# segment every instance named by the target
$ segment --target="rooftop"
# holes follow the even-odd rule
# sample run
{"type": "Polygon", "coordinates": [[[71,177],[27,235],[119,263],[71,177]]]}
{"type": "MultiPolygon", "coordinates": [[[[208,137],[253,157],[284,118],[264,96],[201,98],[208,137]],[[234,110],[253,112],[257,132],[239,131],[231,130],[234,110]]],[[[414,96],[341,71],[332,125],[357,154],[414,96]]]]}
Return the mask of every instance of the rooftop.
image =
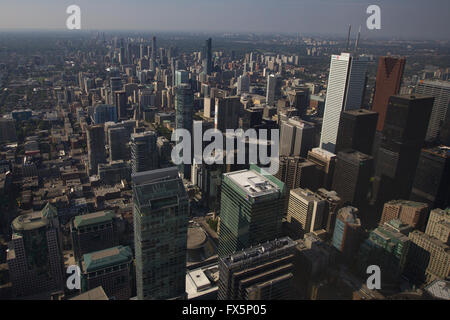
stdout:
{"type": "Polygon", "coordinates": [[[263,195],[279,193],[281,190],[277,185],[261,174],[253,170],[243,170],[223,174],[231,180],[231,181],[245,192],[248,196],[253,197],[258,197],[263,195]]]}
{"type": "Polygon", "coordinates": [[[76,216],[74,219],[74,224],[75,228],[83,227],[84,226],[102,223],[109,221],[111,221],[114,217],[114,213],[111,211],[100,211],[102,212],[98,212],[87,214],[76,216]]]}
{"type": "Polygon", "coordinates": [[[108,249],[97,251],[83,255],[83,259],[82,266],[83,272],[93,272],[98,270],[128,262],[132,260],[133,255],[130,247],[126,246],[117,246],[108,249]]]}
{"type": "Polygon", "coordinates": [[[70,299],[71,300],[109,300],[106,294],[101,286],[95,288],[85,292],[77,296],[70,299]]]}
{"type": "Polygon", "coordinates": [[[27,214],[21,215],[15,218],[12,223],[12,227],[15,232],[26,231],[40,228],[45,226],[49,224],[49,220],[57,216],[57,209],[50,204],[48,202],[42,211],[38,212],[34,212],[27,214]]]}

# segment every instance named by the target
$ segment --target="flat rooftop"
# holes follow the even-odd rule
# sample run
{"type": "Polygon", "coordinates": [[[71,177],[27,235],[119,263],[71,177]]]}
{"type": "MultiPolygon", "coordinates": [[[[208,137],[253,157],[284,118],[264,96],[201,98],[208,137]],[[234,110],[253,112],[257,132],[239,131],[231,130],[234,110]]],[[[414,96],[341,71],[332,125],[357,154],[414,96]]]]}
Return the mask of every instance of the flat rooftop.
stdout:
{"type": "Polygon", "coordinates": [[[114,213],[111,211],[101,211],[99,212],[98,212],[87,214],[76,216],[74,219],[74,226],[77,228],[89,225],[92,225],[102,223],[109,221],[111,221],[114,217],[114,213]]]}
{"type": "Polygon", "coordinates": [[[255,171],[251,170],[243,170],[223,174],[226,176],[240,188],[250,197],[258,197],[263,195],[279,193],[281,191],[279,187],[261,174],[255,171]]]}
{"type": "Polygon", "coordinates": [[[83,255],[82,268],[84,272],[92,272],[109,267],[117,265],[131,261],[133,257],[132,252],[130,247],[126,246],[117,246],[108,249],[97,251],[83,255]]]}

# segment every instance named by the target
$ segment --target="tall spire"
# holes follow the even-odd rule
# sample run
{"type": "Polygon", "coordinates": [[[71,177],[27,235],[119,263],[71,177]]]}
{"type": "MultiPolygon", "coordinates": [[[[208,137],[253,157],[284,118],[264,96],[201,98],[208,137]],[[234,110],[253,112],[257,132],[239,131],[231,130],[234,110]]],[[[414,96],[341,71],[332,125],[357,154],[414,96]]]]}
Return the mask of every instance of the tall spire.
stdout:
{"type": "Polygon", "coordinates": [[[351,25],[349,25],[348,34],[347,40],[346,51],[347,51],[349,50],[350,40],[351,29],[351,25]]]}

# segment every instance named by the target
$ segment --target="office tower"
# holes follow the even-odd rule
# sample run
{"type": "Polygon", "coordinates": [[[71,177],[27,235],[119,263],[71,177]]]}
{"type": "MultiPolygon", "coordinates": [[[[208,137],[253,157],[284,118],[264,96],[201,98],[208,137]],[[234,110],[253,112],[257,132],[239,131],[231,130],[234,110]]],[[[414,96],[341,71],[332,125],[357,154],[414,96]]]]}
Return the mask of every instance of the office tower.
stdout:
{"type": "Polygon", "coordinates": [[[335,150],[336,153],[348,149],[353,149],[366,154],[371,154],[377,124],[378,114],[372,111],[364,109],[344,111],[341,114],[335,150]]]}
{"type": "Polygon", "coordinates": [[[450,148],[446,147],[436,147],[429,149],[422,149],[417,166],[411,191],[410,199],[416,201],[424,202],[428,204],[430,208],[446,208],[450,206],[450,148]]]}
{"type": "Polygon", "coordinates": [[[314,141],[315,133],[315,128],[313,124],[309,122],[304,121],[297,117],[294,117],[287,120],[280,120],[280,156],[297,156],[306,157],[308,153],[315,145],[314,141]]]}
{"type": "Polygon", "coordinates": [[[287,215],[287,219],[290,231],[295,239],[301,238],[304,234],[322,229],[324,225],[324,220],[327,216],[327,209],[328,205],[326,201],[308,189],[299,188],[290,190],[290,194],[287,215]]]}
{"type": "MultiPolygon", "coordinates": [[[[176,122],[176,129],[184,129],[190,132],[192,137],[193,129],[193,124],[194,102],[194,95],[190,85],[186,84],[180,84],[175,90],[175,100],[176,122]]],[[[191,170],[190,163],[186,164],[182,163],[179,167],[180,172],[182,173],[182,177],[189,179],[191,170]]],[[[177,142],[182,140],[177,136],[177,142]]],[[[184,155],[180,154],[181,158],[184,155]]],[[[192,156],[192,150],[191,153],[192,156]]]]}
{"type": "Polygon", "coordinates": [[[370,232],[369,237],[361,245],[358,252],[358,260],[357,264],[358,268],[362,274],[366,275],[367,266],[376,265],[380,267],[382,278],[382,282],[389,280],[398,281],[400,276],[403,274],[407,259],[409,247],[411,242],[407,235],[396,230],[403,228],[400,220],[391,220],[378,227],[374,230],[370,232]]]}
{"type": "Polygon", "coordinates": [[[15,142],[17,141],[16,129],[14,120],[2,119],[0,119],[0,144],[2,143],[15,142]]]}
{"type": "Polygon", "coordinates": [[[270,74],[267,78],[266,99],[266,104],[269,106],[274,106],[276,105],[276,101],[280,98],[281,94],[281,88],[282,84],[281,77],[278,75],[270,74]]]}
{"type": "Polygon", "coordinates": [[[7,252],[7,260],[12,288],[12,294],[14,298],[23,297],[31,297],[35,299],[49,299],[52,294],[63,290],[63,284],[64,266],[62,250],[62,241],[59,227],[58,214],[57,209],[48,203],[41,212],[35,212],[21,215],[14,219],[11,225],[13,233],[7,252]]]}
{"type": "Polygon", "coordinates": [[[84,254],[80,262],[81,276],[81,291],[85,292],[101,286],[104,290],[105,294],[112,300],[129,300],[131,297],[131,288],[132,270],[133,254],[131,248],[127,246],[117,246],[101,250],[84,254]]]}
{"type": "Polygon", "coordinates": [[[210,75],[212,71],[213,66],[212,57],[212,39],[210,38],[205,41],[204,53],[203,66],[203,71],[208,75],[210,75]]]}
{"type": "Polygon", "coordinates": [[[318,185],[330,190],[331,189],[334,172],[337,158],[336,155],[323,149],[319,148],[314,148],[308,152],[307,160],[314,163],[318,169],[320,174],[322,175],[323,179],[320,179],[320,175],[318,178],[318,185]]]}
{"type": "Polygon", "coordinates": [[[117,122],[118,120],[118,116],[117,107],[114,105],[100,104],[94,107],[93,119],[95,124],[102,124],[108,122],[117,122]]]}
{"type": "Polygon", "coordinates": [[[444,210],[440,209],[435,209],[431,211],[428,221],[425,233],[438,239],[444,243],[450,244],[450,207],[444,210]]]}
{"type": "Polygon", "coordinates": [[[115,127],[108,129],[109,154],[109,161],[124,160],[130,160],[130,150],[128,145],[130,137],[129,133],[127,129],[123,127],[115,127]]]}
{"type": "Polygon", "coordinates": [[[324,219],[325,229],[329,235],[333,235],[336,217],[339,209],[341,208],[342,203],[341,199],[335,191],[330,191],[323,188],[319,188],[316,192],[317,195],[327,202],[327,215],[324,219]]]}
{"type": "Polygon", "coordinates": [[[244,93],[249,93],[250,87],[250,81],[249,77],[247,73],[244,73],[244,74],[238,77],[237,86],[237,95],[240,95],[244,93]]]}
{"type": "Polygon", "coordinates": [[[219,285],[218,300],[278,300],[291,299],[293,291],[293,273],[296,242],[287,237],[281,239],[269,241],[265,243],[219,258],[219,285]]]}
{"type": "Polygon", "coordinates": [[[384,204],[381,221],[380,219],[380,224],[383,224],[394,219],[398,219],[416,229],[424,230],[425,226],[428,216],[429,208],[427,204],[423,203],[404,200],[392,200],[384,204]]]}
{"type": "Polygon", "coordinates": [[[377,157],[374,186],[374,194],[373,198],[379,206],[392,199],[409,199],[413,181],[424,140],[434,99],[429,97],[408,95],[399,95],[390,97],[382,134],[383,138],[382,142],[377,150],[377,157]]]}
{"type": "Polygon", "coordinates": [[[354,207],[348,206],[340,209],[336,218],[335,226],[333,236],[332,245],[341,252],[344,258],[349,259],[354,256],[358,249],[360,244],[361,236],[362,229],[360,220],[358,216],[358,209],[354,207]]]}
{"type": "Polygon", "coordinates": [[[88,159],[88,174],[93,175],[98,173],[98,164],[102,163],[106,163],[105,134],[103,125],[94,125],[87,128],[87,137],[88,159]]]}
{"type": "Polygon", "coordinates": [[[450,275],[450,248],[447,244],[432,236],[417,230],[415,230],[409,233],[409,237],[411,241],[405,273],[409,280],[416,284],[429,283],[437,279],[447,279],[450,275]]]}
{"type": "Polygon", "coordinates": [[[137,173],[132,176],[133,184],[133,210],[135,241],[136,273],[137,294],[138,300],[149,299],[169,299],[185,295],[187,229],[189,206],[188,197],[176,167],[155,170],[137,173]]]}
{"type": "Polygon", "coordinates": [[[221,130],[224,134],[227,129],[231,129],[236,130],[239,126],[239,117],[243,110],[243,107],[239,96],[232,96],[234,97],[215,98],[215,110],[214,121],[215,129],[221,130]]]}
{"type": "Polygon", "coordinates": [[[158,165],[157,136],[155,132],[151,131],[147,131],[142,133],[136,133],[131,135],[131,158],[132,174],[157,169],[158,165]]]}
{"type": "Polygon", "coordinates": [[[426,135],[426,140],[431,140],[435,139],[439,137],[441,127],[443,123],[447,120],[449,115],[450,97],[450,83],[447,81],[437,81],[423,80],[418,83],[416,90],[416,94],[419,94],[434,97],[434,101],[426,135]]]}
{"type": "Polygon", "coordinates": [[[163,136],[157,138],[157,147],[159,162],[160,166],[164,166],[168,165],[171,160],[171,154],[172,148],[168,139],[163,136]]]}
{"type": "Polygon", "coordinates": [[[373,157],[369,156],[358,151],[349,149],[338,153],[336,166],[333,179],[333,185],[332,190],[335,190],[339,195],[344,203],[349,203],[356,206],[364,205],[367,203],[368,195],[370,188],[370,180],[372,176],[373,168],[373,157]]]}
{"type": "Polygon", "coordinates": [[[287,97],[289,102],[289,106],[298,110],[298,115],[303,118],[306,114],[307,108],[309,107],[310,101],[310,91],[308,87],[304,87],[300,88],[295,88],[287,91],[287,97]]]}
{"type": "Polygon", "coordinates": [[[154,35],[152,38],[152,48],[151,59],[152,59],[154,63],[156,63],[157,51],[156,38],[154,35]]]}
{"type": "Polygon", "coordinates": [[[387,111],[390,96],[399,94],[404,69],[406,61],[405,58],[388,57],[384,56],[379,59],[377,75],[376,76],[376,85],[374,98],[372,106],[372,110],[379,114],[376,130],[381,132],[383,129],[387,111]]]}
{"type": "Polygon", "coordinates": [[[98,212],[76,216],[71,222],[70,226],[72,245],[74,252],[74,256],[77,261],[85,254],[90,252],[97,251],[109,248],[115,246],[115,224],[114,220],[115,214],[111,211],[102,211],[98,212]]]}
{"type": "Polygon", "coordinates": [[[222,257],[257,244],[275,239],[280,235],[281,229],[281,221],[283,214],[286,194],[284,184],[272,176],[262,174],[261,169],[251,164],[250,170],[243,170],[223,174],[221,190],[220,220],[220,232],[218,254],[222,257]]]}
{"type": "Polygon", "coordinates": [[[280,156],[279,170],[274,176],[278,179],[283,182],[288,189],[303,188],[309,188],[315,190],[318,185],[317,180],[317,169],[315,164],[303,158],[299,157],[288,157],[280,156]]]}
{"type": "Polygon", "coordinates": [[[123,88],[122,83],[122,79],[119,77],[111,77],[110,80],[110,86],[111,90],[113,93],[117,91],[121,91],[123,88]]]}
{"type": "Polygon", "coordinates": [[[204,100],[204,117],[209,118],[210,118],[214,117],[215,103],[215,99],[214,99],[210,97],[205,97],[204,100]]]}
{"type": "Polygon", "coordinates": [[[122,160],[118,160],[116,161],[112,161],[106,164],[98,164],[98,174],[100,183],[107,185],[114,185],[122,182],[122,180],[131,181],[131,168],[129,162],[125,162],[122,160]]]}
{"type": "Polygon", "coordinates": [[[123,119],[127,119],[127,98],[126,91],[122,90],[114,92],[115,98],[115,105],[117,109],[118,118],[121,120],[123,119]]]}
{"type": "Polygon", "coordinates": [[[189,84],[189,72],[185,70],[176,70],[175,73],[175,87],[177,87],[181,84],[189,84]]]}
{"type": "Polygon", "coordinates": [[[320,145],[324,149],[330,152],[335,152],[335,148],[340,119],[340,112],[355,109],[361,109],[365,91],[368,57],[353,57],[347,53],[343,53],[340,55],[332,55],[328,81],[327,92],[320,145]]]}

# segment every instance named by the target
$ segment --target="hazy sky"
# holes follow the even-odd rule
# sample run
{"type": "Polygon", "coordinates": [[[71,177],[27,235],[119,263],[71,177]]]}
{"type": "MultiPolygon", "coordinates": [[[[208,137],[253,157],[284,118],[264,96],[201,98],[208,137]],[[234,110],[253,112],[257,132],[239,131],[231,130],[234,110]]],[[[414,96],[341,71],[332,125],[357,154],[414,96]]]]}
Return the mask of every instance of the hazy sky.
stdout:
{"type": "Polygon", "coordinates": [[[214,32],[218,31],[241,32],[289,32],[335,34],[346,34],[347,24],[352,24],[355,31],[361,24],[364,37],[395,36],[422,39],[436,38],[450,39],[450,0],[444,0],[232,0],[68,0],[0,0],[0,29],[64,29],[67,17],[66,8],[73,4],[79,5],[82,13],[82,30],[138,30],[159,31],[195,31],[214,32]],[[366,23],[368,16],[366,10],[371,3],[381,6],[381,30],[367,30],[366,23]]]}

